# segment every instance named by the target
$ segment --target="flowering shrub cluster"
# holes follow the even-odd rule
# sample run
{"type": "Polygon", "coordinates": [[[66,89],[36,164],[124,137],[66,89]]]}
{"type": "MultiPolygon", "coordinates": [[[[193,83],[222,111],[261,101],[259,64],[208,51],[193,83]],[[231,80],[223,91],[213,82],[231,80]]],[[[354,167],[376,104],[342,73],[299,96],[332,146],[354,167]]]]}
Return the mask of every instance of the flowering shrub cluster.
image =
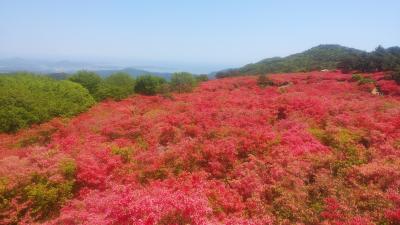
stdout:
{"type": "Polygon", "coordinates": [[[400,87],[385,78],[383,73],[363,74],[372,82],[357,82],[351,76],[337,72],[312,72],[306,73],[270,75],[272,86],[257,86],[257,77],[231,78],[204,82],[191,93],[174,94],[172,98],[160,96],[137,96],[117,102],[109,101],[100,103],[87,112],[69,120],[55,120],[12,135],[0,135],[0,224],[46,223],[53,224],[264,224],[400,224],[400,87]],[[373,94],[376,88],[380,94],[373,94]]]}

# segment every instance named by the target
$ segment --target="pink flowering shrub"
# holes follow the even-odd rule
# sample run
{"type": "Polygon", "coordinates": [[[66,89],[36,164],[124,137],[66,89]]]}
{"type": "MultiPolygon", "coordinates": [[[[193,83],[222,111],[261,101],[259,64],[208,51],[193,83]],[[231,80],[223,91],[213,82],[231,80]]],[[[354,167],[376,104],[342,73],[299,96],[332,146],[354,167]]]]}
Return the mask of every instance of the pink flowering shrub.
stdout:
{"type": "Polygon", "coordinates": [[[31,223],[35,221],[43,221],[58,215],[58,211],[64,202],[73,197],[73,190],[75,186],[76,165],[74,160],[59,152],[39,147],[24,149],[29,152],[27,157],[11,156],[5,157],[0,160],[0,220],[0,224],[31,223]]]}
{"type": "Polygon", "coordinates": [[[100,103],[87,112],[68,120],[59,119],[21,131],[12,135],[0,134],[0,224],[165,224],[341,224],[350,225],[373,224],[400,224],[400,86],[393,82],[386,80],[383,73],[363,74],[368,82],[355,82],[352,76],[333,71],[271,75],[272,86],[261,87],[257,85],[257,77],[237,77],[204,82],[191,93],[175,94],[169,97],[157,96],[134,96],[118,102],[108,101],[100,103]]]}
{"type": "Polygon", "coordinates": [[[171,183],[160,183],[156,182],[144,188],[142,187],[126,185],[110,184],[110,189],[103,191],[94,190],[87,193],[83,200],[75,200],[69,203],[62,211],[60,217],[51,223],[58,224],[162,224],[208,224],[212,223],[211,215],[212,211],[208,205],[208,201],[204,191],[200,184],[195,184],[186,186],[178,181],[171,180],[171,183]]]}
{"type": "Polygon", "coordinates": [[[400,87],[395,81],[391,80],[382,80],[378,82],[380,89],[384,94],[391,95],[400,95],[400,87]]]}

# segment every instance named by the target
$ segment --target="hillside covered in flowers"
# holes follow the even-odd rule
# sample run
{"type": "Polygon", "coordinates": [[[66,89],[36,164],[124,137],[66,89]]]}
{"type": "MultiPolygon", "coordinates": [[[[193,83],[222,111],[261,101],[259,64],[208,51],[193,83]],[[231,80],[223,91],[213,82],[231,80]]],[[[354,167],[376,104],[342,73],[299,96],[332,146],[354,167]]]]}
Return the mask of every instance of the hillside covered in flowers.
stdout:
{"type": "Polygon", "coordinates": [[[273,85],[261,87],[254,76],[221,79],[204,82],[191,93],[173,94],[169,96],[133,96],[119,102],[106,101],[93,106],[90,110],[71,119],[58,119],[12,134],[0,134],[0,224],[141,224],[145,225],[190,224],[241,224],[245,225],[261,224],[400,224],[400,86],[394,81],[385,79],[384,73],[365,74],[354,76],[337,72],[310,72],[291,74],[278,74],[270,76],[273,85]]]}

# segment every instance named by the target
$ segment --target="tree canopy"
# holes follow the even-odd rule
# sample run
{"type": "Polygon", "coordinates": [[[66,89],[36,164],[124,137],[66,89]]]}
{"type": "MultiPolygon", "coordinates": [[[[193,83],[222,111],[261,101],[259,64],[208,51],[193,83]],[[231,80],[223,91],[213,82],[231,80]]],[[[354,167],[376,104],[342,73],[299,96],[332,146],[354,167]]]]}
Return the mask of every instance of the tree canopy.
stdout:
{"type": "Polygon", "coordinates": [[[92,72],[83,70],[77,72],[70,77],[69,76],[69,80],[80,84],[88,90],[90,94],[94,96],[96,93],[99,86],[102,81],[101,77],[97,74],[94,72],[92,72]]]}
{"type": "Polygon", "coordinates": [[[13,75],[0,76],[0,132],[14,132],[21,128],[23,128],[35,123],[40,123],[49,120],[54,117],[59,116],[69,117],[84,111],[89,107],[94,104],[94,100],[87,90],[80,85],[67,80],[59,81],[46,77],[27,73],[21,73],[13,75]]]}
{"type": "Polygon", "coordinates": [[[155,76],[148,74],[149,75],[144,75],[140,76],[136,79],[135,92],[146,95],[154,95],[158,93],[159,93],[160,89],[161,89],[162,85],[166,83],[166,80],[163,78],[155,76]]]}
{"type": "Polygon", "coordinates": [[[171,90],[175,91],[179,93],[188,92],[192,91],[194,87],[195,87],[197,82],[195,78],[191,73],[184,72],[180,72],[178,73],[174,73],[171,78],[170,84],[171,88],[171,90]]]}
{"type": "Polygon", "coordinates": [[[111,98],[116,100],[120,100],[127,97],[134,92],[135,82],[135,81],[129,74],[121,72],[117,72],[117,73],[112,74],[106,78],[99,84],[98,89],[95,95],[97,100],[103,100],[101,99],[111,98]]]}

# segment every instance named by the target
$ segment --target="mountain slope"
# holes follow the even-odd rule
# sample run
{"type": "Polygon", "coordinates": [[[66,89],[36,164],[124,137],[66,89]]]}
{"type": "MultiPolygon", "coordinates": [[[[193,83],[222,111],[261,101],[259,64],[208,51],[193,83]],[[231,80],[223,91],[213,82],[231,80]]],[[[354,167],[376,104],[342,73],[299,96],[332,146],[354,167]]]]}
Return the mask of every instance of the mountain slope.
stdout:
{"type": "Polygon", "coordinates": [[[297,72],[326,69],[335,69],[337,65],[343,58],[355,55],[359,55],[366,52],[363,51],[338,45],[319,45],[303,52],[291,55],[283,58],[279,57],[268,58],[255,63],[246,65],[243,67],[217,73],[217,77],[238,76],[240,75],[251,74],[280,73],[297,72]]]}

